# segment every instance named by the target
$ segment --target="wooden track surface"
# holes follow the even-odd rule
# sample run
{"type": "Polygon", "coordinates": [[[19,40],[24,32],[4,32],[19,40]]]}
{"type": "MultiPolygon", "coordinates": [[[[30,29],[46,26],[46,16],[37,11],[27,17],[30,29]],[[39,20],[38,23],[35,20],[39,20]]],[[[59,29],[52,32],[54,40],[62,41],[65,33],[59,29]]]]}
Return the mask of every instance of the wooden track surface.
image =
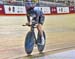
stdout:
{"type": "MultiPolygon", "coordinates": [[[[26,54],[24,50],[24,43],[26,34],[29,30],[29,27],[25,27],[21,26],[23,24],[27,22],[26,19],[26,17],[24,16],[0,16],[0,59],[12,59],[24,56],[26,56],[26,54]]],[[[45,22],[43,28],[46,33],[46,46],[44,52],[55,50],[60,49],[66,48],[75,47],[75,14],[69,14],[67,15],[55,15],[45,16],[46,18],[45,17],[45,22]]],[[[35,47],[33,52],[32,55],[37,54],[38,52],[37,47],[35,47]]]]}

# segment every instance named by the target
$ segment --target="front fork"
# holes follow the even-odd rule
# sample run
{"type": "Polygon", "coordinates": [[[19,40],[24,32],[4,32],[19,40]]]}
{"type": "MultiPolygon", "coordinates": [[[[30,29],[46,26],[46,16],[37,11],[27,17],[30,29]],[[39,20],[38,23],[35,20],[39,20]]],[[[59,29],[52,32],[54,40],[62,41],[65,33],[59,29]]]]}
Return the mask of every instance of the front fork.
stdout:
{"type": "Polygon", "coordinates": [[[37,44],[37,40],[34,30],[34,26],[31,26],[30,30],[33,34],[34,36],[34,40],[35,44],[37,44]]]}

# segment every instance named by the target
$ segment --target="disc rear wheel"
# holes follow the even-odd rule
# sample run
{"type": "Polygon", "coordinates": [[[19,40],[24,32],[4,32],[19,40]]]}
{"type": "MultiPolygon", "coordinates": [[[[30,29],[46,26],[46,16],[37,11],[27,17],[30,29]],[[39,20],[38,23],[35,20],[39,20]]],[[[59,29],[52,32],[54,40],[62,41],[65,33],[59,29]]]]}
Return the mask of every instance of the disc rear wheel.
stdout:
{"type": "Polygon", "coordinates": [[[45,32],[43,31],[44,43],[44,45],[41,45],[41,40],[42,41],[40,33],[38,31],[37,42],[38,50],[41,54],[43,51],[46,43],[46,39],[45,32]],[[40,44],[38,44],[39,42],[40,44]]]}

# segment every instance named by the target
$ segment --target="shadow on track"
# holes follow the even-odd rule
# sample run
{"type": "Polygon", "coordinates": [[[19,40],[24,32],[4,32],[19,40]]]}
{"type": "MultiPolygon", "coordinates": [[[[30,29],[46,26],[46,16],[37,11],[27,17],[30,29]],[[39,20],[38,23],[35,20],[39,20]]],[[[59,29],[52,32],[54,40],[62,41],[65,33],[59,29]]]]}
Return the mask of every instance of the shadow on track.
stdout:
{"type": "Polygon", "coordinates": [[[58,53],[70,50],[74,50],[75,49],[75,45],[74,47],[71,47],[59,49],[56,50],[46,51],[40,54],[40,53],[33,54],[28,56],[22,56],[14,59],[34,59],[45,56],[50,55],[57,53],[58,53]]]}

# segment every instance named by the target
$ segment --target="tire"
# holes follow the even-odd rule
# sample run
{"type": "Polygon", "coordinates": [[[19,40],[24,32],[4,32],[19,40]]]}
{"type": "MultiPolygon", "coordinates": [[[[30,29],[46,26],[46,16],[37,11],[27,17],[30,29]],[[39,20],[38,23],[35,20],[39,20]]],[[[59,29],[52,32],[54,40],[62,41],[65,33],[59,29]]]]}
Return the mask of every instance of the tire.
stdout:
{"type": "Polygon", "coordinates": [[[26,36],[25,43],[25,50],[28,55],[30,55],[32,53],[34,45],[34,32],[28,32],[26,36]]]}
{"type": "Polygon", "coordinates": [[[39,45],[38,43],[41,43],[41,36],[39,32],[38,31],[37,41],[38,50],[41,54],[43,52],[46,42],[46,36],[44,31],[43,30],[44,41],[45,39],[45,44],[43,45],[39,45]]]}

